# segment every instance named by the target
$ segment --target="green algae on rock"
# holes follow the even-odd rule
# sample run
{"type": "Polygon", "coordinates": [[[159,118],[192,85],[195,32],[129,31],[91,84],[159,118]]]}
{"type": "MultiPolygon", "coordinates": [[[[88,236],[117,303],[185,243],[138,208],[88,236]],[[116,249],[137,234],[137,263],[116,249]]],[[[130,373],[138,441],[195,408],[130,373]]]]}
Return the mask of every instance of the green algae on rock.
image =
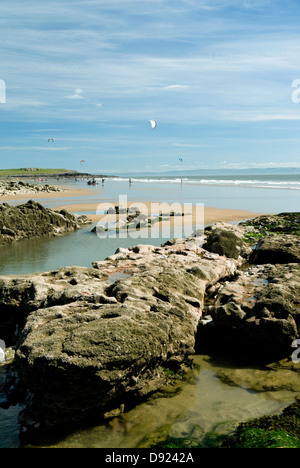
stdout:
{"type": "Polygon", "coordinates": [[[224,448],[300,448],[300,400],[284,409],[281,414],[272,416],[267,416],[244,423],[240,424],[235,433],[224,440],[222,446],[224,448]]]}
{"type": "Polygon", "coordinates": [[[42,204],[30,199],[27,203],[16,206],[12,206],[6,203],[0,204],[0,246],[7,245],[22,239],[27,239],[48,236],[56,236],[79,229],[86,224],[93,223],[84,215],[80,216],[68,213],[66,210],[57,211],[45,208],[42,204]]]}

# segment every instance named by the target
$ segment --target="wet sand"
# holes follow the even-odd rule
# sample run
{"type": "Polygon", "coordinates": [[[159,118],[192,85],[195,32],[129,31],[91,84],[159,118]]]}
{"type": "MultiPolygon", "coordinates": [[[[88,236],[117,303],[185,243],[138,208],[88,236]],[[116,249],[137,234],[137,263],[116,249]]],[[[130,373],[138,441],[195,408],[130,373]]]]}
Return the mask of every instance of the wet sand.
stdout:
{"type": "MultiPolygon", "coordinates": [[[[217,222],[231,222],[244,220],[259,216],[259,213],[256,213],[245,210],[224,209],[204,206],[203,211],[201,206],[198,207],[193,205],[190,210],[189,205],[169,204],[164,203],[160,204],[156,202],[129,202],[128,207],[138,207],[142,213],[155,215],[159,214],[156,208],[159,207],[163,213],[167,213],[171,211],[178,213],[184,213],[184,222],[195,224],[199,224],[203,212],[204,214],[204,224],[209,224],[217,222]]],[[[108,222],[113,217],[102,213],[114,204],[107,202],[101,202],[100,204],[96,203],[81,203],[64,205],[54,208],[57,210],[65,209],[72,213],[83,214],[88,213],[88,217],[95,222],[104,221],[104,217],[108,222]]],[[[171,218],[172,223],[182,223],[182,216],[175,216],[171,218]]],[[[125,215],[121,215],[120,218],[126,217],[125,215]]]]}

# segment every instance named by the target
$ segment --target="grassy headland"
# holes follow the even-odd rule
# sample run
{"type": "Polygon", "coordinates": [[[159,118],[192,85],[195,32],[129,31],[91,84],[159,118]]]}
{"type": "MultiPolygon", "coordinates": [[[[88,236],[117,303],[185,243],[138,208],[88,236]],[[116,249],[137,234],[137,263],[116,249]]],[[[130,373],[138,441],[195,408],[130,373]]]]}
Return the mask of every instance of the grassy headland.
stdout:
{"type": "Polygon", "coordinates": [[[18,169],[0,169],[0,177],[24,176],[28,177],[45,176],[43,175],[49,176],[66,174],[75,175],[78,171],[74,171],[65,169],[55,169],[33,168],[20,168],[18,169]]]}
{"type": "Polygon", "coordinates": [[[64,168],[59,169],[51,168],[20,168],[18,169],[0,169],[0,178],[23,177],[30,178],[47,177],[51,177],[55,178],[60,177],[108,177],[104,175],[99,175],[79,172],[75,170],[63,169],[64,168]]]}

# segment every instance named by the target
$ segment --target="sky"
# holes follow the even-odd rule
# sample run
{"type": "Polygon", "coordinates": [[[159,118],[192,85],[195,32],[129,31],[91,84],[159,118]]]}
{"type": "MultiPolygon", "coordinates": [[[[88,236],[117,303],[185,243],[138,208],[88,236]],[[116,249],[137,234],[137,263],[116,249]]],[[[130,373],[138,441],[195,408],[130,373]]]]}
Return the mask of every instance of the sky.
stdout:
{"type": "Polygon", "coordinates": [[[300,4],[298,0],[101,0],[1,0],[0,13],[0,168],[40,167],[45,168],[63,168],[100,174],[163,172],[173,170],[230,169],[281,167],[300,167],[300,4]],[[157,127],[152,131],[149,119],[156,119],[157,127]]]}

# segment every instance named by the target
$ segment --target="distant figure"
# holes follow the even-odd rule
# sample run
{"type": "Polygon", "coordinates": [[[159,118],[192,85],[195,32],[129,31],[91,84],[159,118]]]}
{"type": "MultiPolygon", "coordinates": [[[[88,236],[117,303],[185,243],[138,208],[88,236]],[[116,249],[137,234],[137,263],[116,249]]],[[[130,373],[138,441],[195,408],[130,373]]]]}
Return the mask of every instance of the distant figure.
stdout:
{"type": "Polygon", "coordinates": [[[105,179],[103,177],[102,180],[102,186],[104,186],[105,179]]]}
{"type": "Polygon", "coordinates": [[[130,177],[129,179],[129,185],[133,184],[132,183],[132,181],[130,177]]]}

